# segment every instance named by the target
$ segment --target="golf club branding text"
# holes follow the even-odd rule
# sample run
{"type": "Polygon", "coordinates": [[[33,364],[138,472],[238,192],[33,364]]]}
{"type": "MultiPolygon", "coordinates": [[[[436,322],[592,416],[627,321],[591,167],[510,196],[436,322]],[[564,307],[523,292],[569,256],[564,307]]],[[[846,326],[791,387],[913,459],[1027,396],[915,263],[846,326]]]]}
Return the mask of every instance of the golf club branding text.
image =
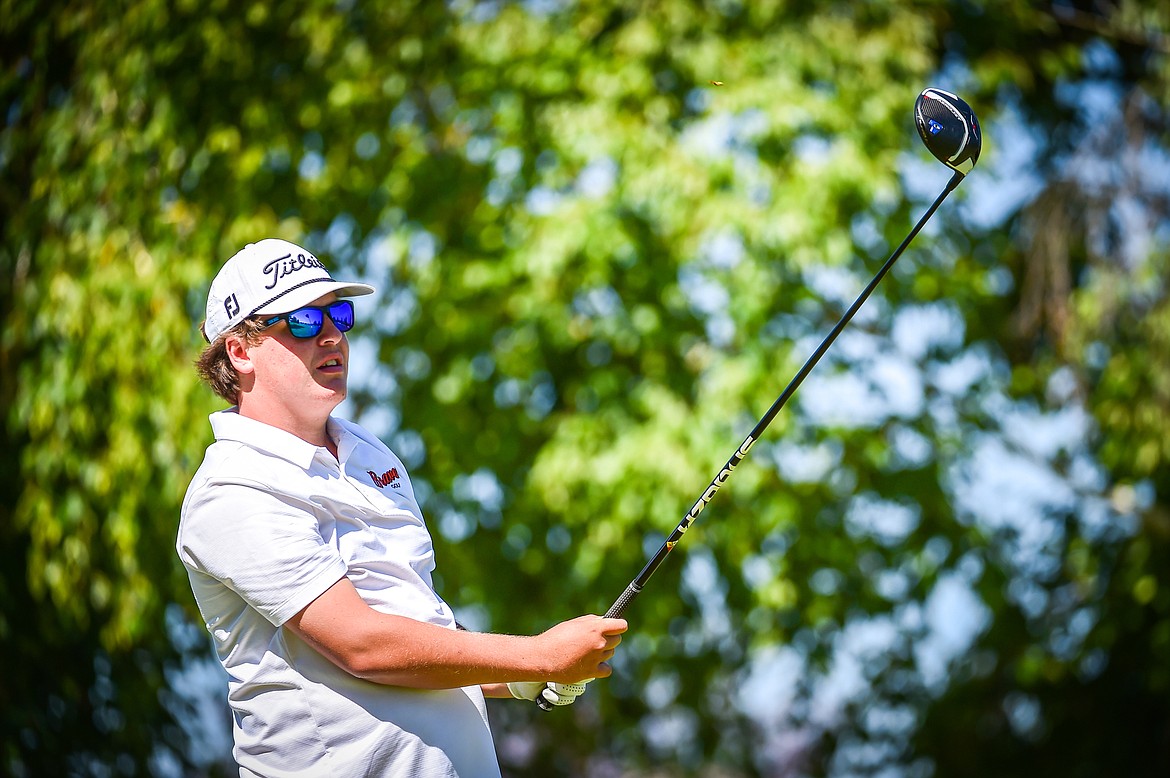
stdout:
{"type": "Polygon", "coordinates": [[[685,518],[679,525],[676,531],[680,533],[685,533],[689,526],[698,516],[727,480],[735,469],[743,460],[754,443],[754,439],[749,436],[734,454],[727,464],[713,480],[705,492],[692,507],[685,518]]]}

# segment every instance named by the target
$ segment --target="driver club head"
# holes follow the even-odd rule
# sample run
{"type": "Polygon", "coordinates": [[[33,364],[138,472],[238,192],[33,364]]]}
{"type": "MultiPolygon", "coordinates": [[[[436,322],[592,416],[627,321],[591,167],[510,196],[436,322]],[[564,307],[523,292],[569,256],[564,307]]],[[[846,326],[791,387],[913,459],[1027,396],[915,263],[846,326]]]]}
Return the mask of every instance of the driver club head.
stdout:
{"type": "Polygon", "coordinates": [[[974,112],[966,102],[954,94],[936,88],[927,88],[919,96],[915,104],[915,121],[919,134],[927,148],[935,157],[952,169],[964,176],[972,170],[980,155],[982,140],[979,124],[974,112]]]}

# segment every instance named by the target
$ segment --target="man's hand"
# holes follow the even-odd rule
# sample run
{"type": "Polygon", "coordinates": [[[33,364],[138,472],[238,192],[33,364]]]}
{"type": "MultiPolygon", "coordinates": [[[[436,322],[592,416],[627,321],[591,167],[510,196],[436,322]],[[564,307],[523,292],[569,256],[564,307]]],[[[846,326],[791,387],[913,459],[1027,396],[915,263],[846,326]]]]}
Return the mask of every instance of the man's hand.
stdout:
{"type": "Polygon", "coordinates": [[[557,624],[535,638],[541,645],[541,654],[554,662],[547,673],[549,681],[565,684],[577,684],[587,679],[608,677],[613,672],[608,663],[628,626],[626,620],[586,615],[557,624]]]}
{"type": "Polygon", "coordinates": [[[586,685],[591,679],[587,679],[581,683],[573,684],[567,684],[539,682],[515,682],[507,684],[507,688],[514,698],[526,700],[535,700],[539,694],[552,705],[560,707],[572,704],[586,689],[586,685]]]}

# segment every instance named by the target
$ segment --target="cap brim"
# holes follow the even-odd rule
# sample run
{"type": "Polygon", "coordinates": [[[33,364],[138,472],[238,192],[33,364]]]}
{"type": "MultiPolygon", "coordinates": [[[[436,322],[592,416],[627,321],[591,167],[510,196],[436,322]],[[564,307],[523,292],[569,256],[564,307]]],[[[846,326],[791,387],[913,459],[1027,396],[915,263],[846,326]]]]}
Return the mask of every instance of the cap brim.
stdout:
{"type": "Polygon", "coordinates": [[[309,283],[291,289],[284,294],[253,311],[251,315],[276,314],[287,313],[311,304],[316,300],[330,293],[334,293],[340,298],[363,296],[374,292],[375,288],[366,284],[334,281],[323,279],[309,283]]]}

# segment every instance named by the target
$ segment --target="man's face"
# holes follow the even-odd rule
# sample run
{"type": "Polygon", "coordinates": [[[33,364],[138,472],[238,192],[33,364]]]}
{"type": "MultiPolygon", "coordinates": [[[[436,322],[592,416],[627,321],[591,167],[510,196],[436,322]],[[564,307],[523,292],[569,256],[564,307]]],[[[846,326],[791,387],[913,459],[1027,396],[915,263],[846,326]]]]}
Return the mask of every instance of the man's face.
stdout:
{"type": "MultiPolygon", "coordinates": [[[[265,336],[257,345],[246,348],[251,370],[252,386],[247,401],[255,406],[261,401],[269,410],[294,416],[318,416],[323,412],[325,416],[346,397],[349,349],[347,338],[326,314],[320,334],[309,338],[296,338],[290,332],[286,321],[279,321],[264,331],[265,336]]],[[[325,306],[338,298],[331,293],[311,302],[312,306],[325,306]]]]}

